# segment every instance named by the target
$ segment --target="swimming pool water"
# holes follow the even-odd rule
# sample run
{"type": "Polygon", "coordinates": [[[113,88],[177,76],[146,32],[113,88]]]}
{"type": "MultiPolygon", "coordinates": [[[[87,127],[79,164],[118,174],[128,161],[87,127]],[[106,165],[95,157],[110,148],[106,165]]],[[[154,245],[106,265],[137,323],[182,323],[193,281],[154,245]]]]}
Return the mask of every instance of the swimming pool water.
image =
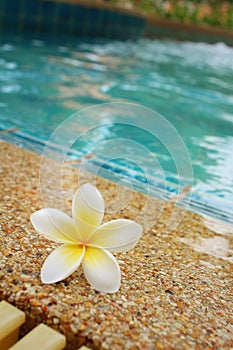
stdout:
{"type": "MultiPolygon", "coordinates": [[[[25,37],[24,38],[9,36],[0,39],[0,129],[14,129],[9,133],[0,133],[0,136],[13,142],[32,144],[35,149],[39,149],[58,125],[73,113],[86,107],[101,103],[123,101],[135,102],[154,109],[164,116],[177,130],[183,139],[190,153],[194,174],[193,194],[199,206],[206,205],[223,211],[231,221],[233,198],[233,49],[222,43],[212,45],[205,43],[180,42],[164,40],[144,40],[122,42],[118,41],[97,40],[89,41],[66,38],[61,38],[59,42],[52,39],[25,37]]],[[[152,148],[171,183],[175,183],[175,166],[164,147],[156,143],[152,148]]],[[[127,172],[127,168],[136,172],[140,181],[140,171],[132,163],[127,165],[118,161],[119,168],[127,172]]],[[[92,142],[91,138],[78,145],[80,155],[84,154],[92,142]]],[[[109,129],[107,135],[124,135],[124,129],[118,126],[109,129]]],[[[156,169],[149,167],[151,177],[156,178],[156,169]]],[[[142,140],[145,146],[151,146],[149,137],[142,140]]]]}

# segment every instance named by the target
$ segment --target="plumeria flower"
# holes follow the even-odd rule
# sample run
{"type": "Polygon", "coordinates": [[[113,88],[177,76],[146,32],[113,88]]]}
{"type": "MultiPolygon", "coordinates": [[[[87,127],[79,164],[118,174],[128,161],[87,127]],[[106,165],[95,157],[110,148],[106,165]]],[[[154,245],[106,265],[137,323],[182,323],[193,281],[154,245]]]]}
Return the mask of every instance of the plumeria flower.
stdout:
{"type": "Polygon", "coordinates": [[[104,201],[99,191],[92,185],[87,183],[81,186],[75,194],[72,203],[72,218],[58,209],[46,208],[36,212],[31,215],[31,222],[36,230],[47,238],[53,241],[63,243],[48,256],[43,265],[41,271],[41,279],[43,283],[54,283],[63,280],[69,276],[82,264],[84,273],[88,281],[94,289],[98,291],[111,293],[115,292],[119,289],[121,276],[120,268],[116,259],[111,252],[126,252],[131,249],[134,248],[142,234],[142,229],[140,225],[133,221],[124,219],[119,219],[111,221],[101,225],[104,214],[104,201]]]}

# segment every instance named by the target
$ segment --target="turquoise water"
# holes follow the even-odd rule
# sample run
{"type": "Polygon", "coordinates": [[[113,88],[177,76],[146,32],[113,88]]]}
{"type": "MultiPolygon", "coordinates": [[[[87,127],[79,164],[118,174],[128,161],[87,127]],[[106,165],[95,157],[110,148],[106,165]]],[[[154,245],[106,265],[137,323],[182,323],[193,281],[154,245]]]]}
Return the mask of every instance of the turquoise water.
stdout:
{"type": "MultiPolygon", "coordinates": [[[[59,43],[50,39],[44,39],[7,37],[0,40],[0,126],[1,130],[12,129],[10,133],[0,133],[0,137],[27,146],[31,143],[34,149],[43,145],[55,128],[68,117],[75,112],[92,105],[109,102],[126,101],[134,102],[152,108],[164,116],[177,130],[185,142],[191,158],[194,174],[193,197],[198,205],[221,209],[229,219],[232,215],[233,193],[233,49],[222,43],[215,44],[182,42],[163,40],[140,40],[135,42],[101,41],[102,40],[90,41],[62,38],[59,43]]],[[[154,144],[145,134],[140,141],[155,153],[168,179],[175,184],[175,165],[165,148],[158,144],[154,144]]],[[[128,131],[119,126],[108,129],[108,137],[115,135],[127,136],[128,131]]],[[[78,148],[81,156],[88,151],[92,138],[86,139],[78,148]]],[[[123,167],[139,171],[132,163],[123,163],[123,167]]],[[[152,177],[156,177],[156,169],[149,167],[152,177]]]]}

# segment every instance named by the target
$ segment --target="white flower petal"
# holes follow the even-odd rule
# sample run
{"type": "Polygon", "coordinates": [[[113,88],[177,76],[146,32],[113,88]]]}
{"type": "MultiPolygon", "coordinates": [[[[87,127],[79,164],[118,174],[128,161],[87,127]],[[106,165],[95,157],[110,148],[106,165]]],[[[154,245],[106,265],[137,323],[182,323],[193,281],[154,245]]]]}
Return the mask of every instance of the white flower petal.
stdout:
{"type": "Polygon", "coordinates": [[[120,269],[118,263],[113,255],[108,251],[93,247],[87,246],[85,254],[82,264],[85,275],[88,281],[94,289],[101,292],[112,293],[116,292],[119,289],[120,285],[121,274],[120,269]]]}
{"type": "Polygon", "coordinates": [[[61,211],[56,209],[48,208],[39,210],[31,215],[31,220],[32,224],[37,231],[41,234],[45,235],[47,238],[56,242],[69,243],[80,242],[81,237],[78,234],[77,229],[72,219],[67,215],[61,211]]]}
{"type": "Polygon", "coordinates": [[[85,253],[85,247],[80,245],[68,244],[64,244],[58,248],[53,251],[47,258],[44,263],[41,270],[41,278],[42,282],[48,284],[57,282],[62,280],[66,278],[72,274],[78,267],[82,261],[85,253]]]}
{"type": "Polygon", "coordinates": [[[142,234],[142,227],[134,221],[123,219],[117,219],[119,220],[114,220],[102,225],[93,232],[88,241],[89,245],[101,247],[109,250],[112,252],[125,252],[133,248],[134,248],[142,234]]]}
{"type": "Polygon", "coordinates": [[[101,224],[103,218],[104,212],[104,201],[99,191],[91,184],[88,183],[81,186],[75,194],[73,199],[72,206],[73,219],[75,222],[81,235],[82,235],[85,241],[93,230],[93,229],[97,227],[101,224]]]}

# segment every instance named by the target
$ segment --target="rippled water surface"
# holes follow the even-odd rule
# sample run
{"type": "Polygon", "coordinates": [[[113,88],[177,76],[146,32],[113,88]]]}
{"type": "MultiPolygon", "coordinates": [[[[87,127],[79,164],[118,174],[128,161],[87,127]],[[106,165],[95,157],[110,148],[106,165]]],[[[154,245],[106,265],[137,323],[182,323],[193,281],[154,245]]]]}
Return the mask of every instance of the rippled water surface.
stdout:
{"type": "MultiPolygon", "coordinates": [[[[76,39],[60,39],[59,43],[52,40],[38,40],[34,38],[21,38],[10,37],[1,39],[0,52],[0,128],[14,128],[11,133],[14,142],[14,135],[21,132],[31,137],[47,140],[53,130],[64,120],[73,113],[85,107],[105,102],[124,101],[135,102],[154,109],[164,116],[177,130],[182,137],[189,151],[194,171],[194,193],[197,200],[208,203],[214,207],[220,207],[231,214],[233,199],[233,49],[222,43],[215,44],[180,42],[161,40],[140,40],[136,42],[91,41],[80,41],[76,39]]],[[[172,173],[174,166],[168,158],[166,152],[158,147],[155,151],[162,166],[167,173],[172,173]]],[[[149,141],[145,138],[144,143],[146,147],[149,141]]],[[[153,170],[152,176],[156,176],[156,169],[153,170]]],[[[111,132],[118,133],[117,129],[111,132]]],[[[120,130],[121,135],[125,132],[120,130]]]]}

